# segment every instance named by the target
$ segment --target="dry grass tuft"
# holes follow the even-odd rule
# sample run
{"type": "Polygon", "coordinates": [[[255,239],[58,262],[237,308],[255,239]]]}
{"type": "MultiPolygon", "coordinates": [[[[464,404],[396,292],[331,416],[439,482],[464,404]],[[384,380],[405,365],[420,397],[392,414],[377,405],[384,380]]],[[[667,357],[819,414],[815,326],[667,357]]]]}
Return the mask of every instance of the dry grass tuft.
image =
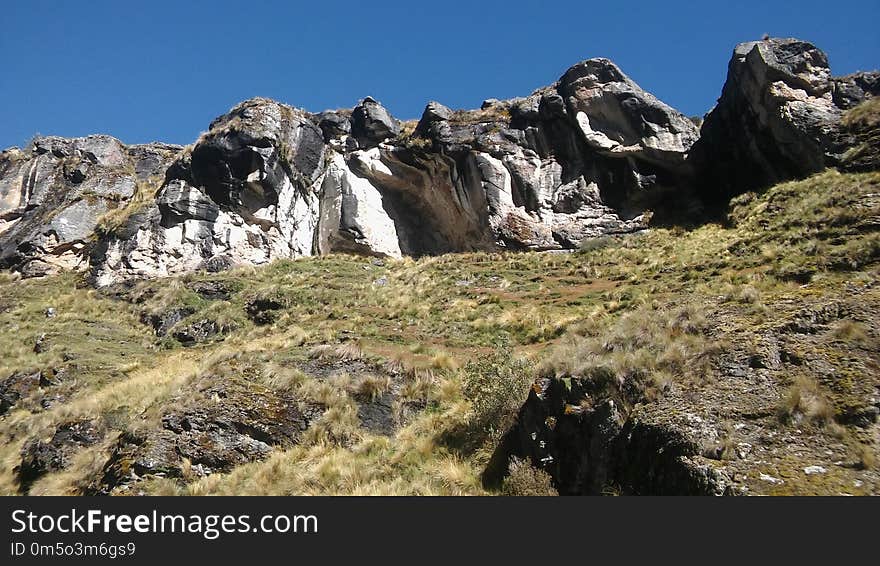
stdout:
{"type": "Polygon", "coordinates": [[[513,457],[509,465],[509,472],[502,485],[502,494],[509,496],[557,496],[559,492],[553,487],[552,480],[549,474],[532,466],[529,462],[513,457]]]}
{"type": "Polygon", "coordinates": [[[390,389],[391,385],[391,378],[388,376],[381,376],[373,374],[362,375],[354,384],[353,389],[355,396],[372,401],[376,399],[390,389]]]}
{"type": "Polygon", "coordinates": [[[796,424],[806,422],[825,425],[833,422],[834,412],[832,407],[823,393],[819,385],[814,379],[804,376],[797,376],[778,407],[777,412],[780,422],[796,424]]]}

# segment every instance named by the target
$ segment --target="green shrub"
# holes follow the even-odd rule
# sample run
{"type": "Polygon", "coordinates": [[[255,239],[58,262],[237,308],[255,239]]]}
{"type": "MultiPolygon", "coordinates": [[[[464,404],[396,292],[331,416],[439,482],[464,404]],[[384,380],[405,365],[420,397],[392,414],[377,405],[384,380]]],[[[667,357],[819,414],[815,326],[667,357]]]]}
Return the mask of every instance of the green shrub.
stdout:
{"type": "Polygon", "coordinates": [[[472,408],[471,424],[474,432],[484,437],[497,437],[512,425],[519,410],[526,398],[534,376],[533,366],[526,360],[515,357],[508,347],[501,347],[492,354],[469,363],[464,367],[463,394],[470,403],[472,408]]]}

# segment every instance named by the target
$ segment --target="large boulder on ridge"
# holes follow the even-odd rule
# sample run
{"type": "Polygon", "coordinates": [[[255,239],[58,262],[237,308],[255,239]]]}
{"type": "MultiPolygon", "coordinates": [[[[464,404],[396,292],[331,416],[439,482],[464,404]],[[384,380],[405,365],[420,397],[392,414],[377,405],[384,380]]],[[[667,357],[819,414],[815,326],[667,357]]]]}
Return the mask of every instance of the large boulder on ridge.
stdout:
{"type": "Polygon", "coordinates": [[[377,101],[371,97],[367,97],[352,111],[351,122],[351,132],[363,147],[374,145],[398,134],[400,130],[399,122],[377,101]]]}
{"type": "Polygon", "coordinates": [[[723,201],[735,194],[767,186],[786,180],[803,177],[839,163],[842,156],[853,143],[853,139],[842,130],[840,122],[843,111],[879,91],[876,73],[862,73],[840,78],[832,78],[827,56],[812,44],[796,39],[767,39],[738,45],[729,64],[727,80],[716,106],[706,117],[701,129],[701,137],[694,149],[692,158],[709,198],[723,201]]]}
{"type": "Polygon", "coordinates": [[[558,89],[586,142],[592,149],[609,156],[628,155],[666,165],[682,162],[699,135],[696,125],[689,119],[643,90],[608,59],[597,58],[585,61],[571,67],[560,80],[558,89]]]}

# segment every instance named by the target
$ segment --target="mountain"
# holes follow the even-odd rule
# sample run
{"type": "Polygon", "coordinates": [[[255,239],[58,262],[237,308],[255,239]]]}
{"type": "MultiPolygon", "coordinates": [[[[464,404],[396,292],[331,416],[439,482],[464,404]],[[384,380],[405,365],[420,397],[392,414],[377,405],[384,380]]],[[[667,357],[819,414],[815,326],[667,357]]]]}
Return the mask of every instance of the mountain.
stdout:
{"type": "Polygon", "coordinates": [[[370,96],[353,109],[312,114],[262,97],[245,101],[215,120],[191,146],[123,144],[110,136],[43,137],[0,154],[0,318],[5,356],[0,368],[1,490],[8,493],[645,493],[877,493],[879,328],[875,284],[878,274],[878,71],[833,78],[824,52],[798,39],[768,39],[736,46],[719,102],[703,119],[689,119],[646,92],[606,58],[574,64],[558,81],[523,98],[485,101],[480,110],[453,110],[431,101],[418,122],[400,122],[370,96]]]}

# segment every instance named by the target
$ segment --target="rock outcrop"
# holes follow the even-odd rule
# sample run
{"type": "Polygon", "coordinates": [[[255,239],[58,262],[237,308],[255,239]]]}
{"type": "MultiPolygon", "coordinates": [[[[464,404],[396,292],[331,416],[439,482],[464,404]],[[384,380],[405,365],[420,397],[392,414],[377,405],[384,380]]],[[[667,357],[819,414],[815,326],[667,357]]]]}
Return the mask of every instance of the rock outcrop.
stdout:
{"type": "Polygon", "coordinates": [[[124,208],[140,193],[145,199],[150,186],[158,182],[180,147],[159,143],[126,147],[116,139],[108,136],[90,136],[83,138],[68,139],[56,137],[37,137],[27,151],[13,148],[0,153],[0,265],[17,269],[26,275],[41,275],[69,269],[85,269],[88,265],[88,254],[100,220],[107,215],[124,208]]]}
{"type": "Polygon", "coordinates": [[[262,264],[275,259],[344,252],[393,257],[479,250],[574,250],[586,239],[643,230],[655,214],[667,218],[701,208],[692,189],[699,186],[706,201],[722,201],[734,194],[805,175],[839,163],[858,135],[841,126],[841,114],[879,91],[880,73],[868,73],[832,78],[825,55],[811,44],[789,38],[740,44],[735,51],[721,98],[699,130],[694,122],[647,93],[607,59],[589,59],[573,66],[555,83],[523,98],[485,101],[480,110],[454,110],[430,101],[418,123],[397,121],[377,100],[367,96],[353,109],[313,114],[264,98],[249,99],[214,121],[207,132],[189,148],[155,144],[127,147],[107,135],[75,139],[39,138],[26,150],[10,149],[0,155],[0,264],[35,276],[63,269],[89,269],[98,285],[205,269],[213,272],[239,264],[262,264]]]}
{"type": "Polygon", "coordinates": [[[296,400],[250,384],[245,387],[233,381],[227,381],[219,385],[200,386],[197,402],[185,403],[161,416],[161,429],[126,433],[119,438],[109,459],[105,464],[102,477],[91,489],[93,493],[104,494],[117,487],[123,488],[145,476],[180,477],[186,475],[200,477],[216,472],[230,470],[233,466],[265,458],[275,446],[286,447],[296,444],[309,424],[309,419],[299,410],[296,400]]]}
{"type": "Polygon", "coordinates": [[[565,379],[543,376],[536,380],[513,426],[501,441],[484,474],[484,482],[488,487],[498,483],[506,473],[511,457],[527,459],[532,465],[549,473],[561,495],[600,495],[611,485],[625,494],[656,495],[722,495],[729,492],[730,479],[713,468],[701,454],[701,447],[683,427],[643,417],[635,407],[640,399],[640,391],[598,387],[596,381],[569,376],[565,379]]]}
{"type": "Polygon", "coordinates": [[[92,263],[99,285],[127,277],[158,276],[200,269],[219,270],[238,263],[261,264],[276,258],[311,255],[318,216],[318,188],[324,172],[324,145],[322,132],[305,113],[266,99],[253,99],[236,106],[231,112],[215,120],[207,133],[188,150],[183,151],[169,168],[154,201],[125,220],[118,229],[100,240],[92,253],[92,263]]]}
{"type": "Polygon", "coordinates": [[[66,423],[57,427],[52,437],[48,441],[38,440],[32,440],[25,444],[22,450],[20,463],[15,470],[18,478],[21,491],[25,493],[32,483],[47,473],[58,471],[68,467],[73,456],[78,449],[96,444],[103,436],[103,431],[92,422],[87,420],[66,423]]]}
{"type": "Polygon", "coordinates": [[[701,136],[692,153],[692,160],[700,173],[700,182],[710,200],[723,201],[733,195],[794,178],[801,178],[830,166],[837,166],[844,154],[854,143],[853,137],[842,130],[840,123],[843,111],[880,92],[880,72],[861,73],[839,78],[832,77],[826,54],[811,44],[795,39],[769,39],[738,44],[730,61],[727,79],[717,105],[706,117],[701,129],[701,136]]]}
{"type": "Polygon", "coordinates": [[[638,87],[607,59],[594,59],[573,66],[557,83],[518,100],[488,101],[480,111],[454,111],[432,101],[418,124],[397,121],[379,102],[367,96],[354,110],[312,114],[266,99],[247,100],[213,122],[208,132],[188,149],[160,145],[126,147],[113,138],[98,136],[76,140],[41,138],[30,149],[5,151],[2,161],[3,224],[0,239],[3,264],[33,275],[61,268],[89,268],[99,286],[134,277],[160,276],[200,269],[219,270],[232,266],[339,251],[393,257],[473,250],[518,249],[547,250],[576,248],[585,238],[643,230],[651,215],[645,213],[668,192],[688,183],[687,153],[698,134],[692,122],[638,87]]]}

